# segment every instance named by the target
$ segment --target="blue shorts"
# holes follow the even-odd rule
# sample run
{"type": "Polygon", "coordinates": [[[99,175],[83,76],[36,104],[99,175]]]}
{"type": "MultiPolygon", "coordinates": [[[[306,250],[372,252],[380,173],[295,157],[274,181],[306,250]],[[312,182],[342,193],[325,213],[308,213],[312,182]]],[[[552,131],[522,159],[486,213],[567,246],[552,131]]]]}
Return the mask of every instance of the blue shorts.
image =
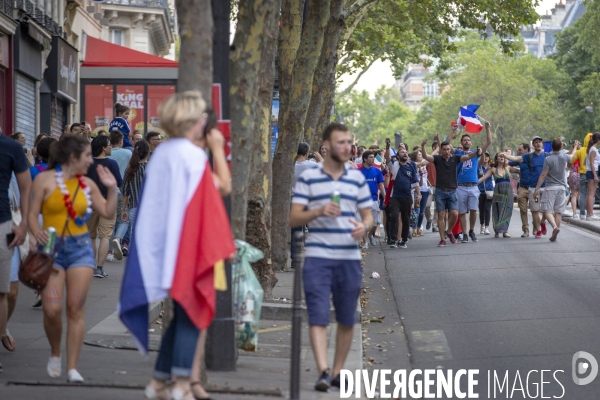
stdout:
{"type": "Polygon", "coordinates": [[[594,180],[594,176],[592,171],[586,171],[586,179],[589,180],[594,180]]]}
{"type": "Polygon", "coordinates": [[[435,198],[436,210],[439,212],[443,212],[447,210],[453,211],[458,210],[458,200],[456,190],[447,190],[436,188],[434,196],[435,198]]]}
{"type": "Polygon", "coordinates": [[[334,260],[321,258],[307,257],[303,268],[303,282],[310,326],[325,326],[329,325],[330,303],[330,294],[333,293],[333,300],[337,323],[347,326],[353,326],[356,322],[356,315],[357,303],[362,284],[362,268],[359,260],[334,260]]]}
{"type": "MultiPolygon", "coordinates": [[[[65,236],[53,266],[66,270],[72,267],[85,267],[96,268],[95,263],[95,258],[89,233],[75,236],[65,236]]],[[[55,247],[57,246],[61,238],[57,237],[55,247]]]]}

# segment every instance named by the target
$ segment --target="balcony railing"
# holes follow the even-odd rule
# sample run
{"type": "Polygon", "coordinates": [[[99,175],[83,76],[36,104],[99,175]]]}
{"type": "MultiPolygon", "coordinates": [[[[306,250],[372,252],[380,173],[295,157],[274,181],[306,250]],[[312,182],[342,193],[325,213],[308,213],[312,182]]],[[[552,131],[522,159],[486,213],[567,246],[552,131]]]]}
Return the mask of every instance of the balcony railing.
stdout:
{"type": "MultiPolygon", "coordinates": [[[[15,9],[22,10],[32,18],[36,23],[45,28],[53,35],[57,35],[65,38],[65,33],[60,25],[46,12],[37,7],[33,0],[0,0],[0,11],[12,18],[13,14],[13,5],[15,9]]],[[[50,6],[50,2],[45,2],[46,6],[50,6]]]]}
{"type": "Polygon", "coordinates": [[[154,8],[161,8],[166,10],[170,26],[174,28],[175,22],[170,10],[167,0],[107,0],[104,4],[118,5],[139,7],[154,8]]]}
{"type": "Polygon", "coordinates": [[[0,12],[12,18],[13,2],[13,0],[0,0],[0,12]]]}

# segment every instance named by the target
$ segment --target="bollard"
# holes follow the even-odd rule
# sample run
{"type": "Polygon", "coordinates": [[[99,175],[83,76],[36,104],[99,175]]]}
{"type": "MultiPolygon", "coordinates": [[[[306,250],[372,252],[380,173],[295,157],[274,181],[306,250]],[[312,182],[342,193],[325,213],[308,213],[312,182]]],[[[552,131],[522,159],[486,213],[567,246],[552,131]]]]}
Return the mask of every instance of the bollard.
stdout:
{"type": "Polygon", "coordinates": [[[293,237],[295,249],[295,261],[293,292],[292,319],[291,350],[290,399],[295,400],[300,400],[300,362],[301,340],[302,318],[302,306],[301,302],[302,278],[303,256],[301,252],[304,234],[303,231],[299,232],[294,232],[293,237]]]}

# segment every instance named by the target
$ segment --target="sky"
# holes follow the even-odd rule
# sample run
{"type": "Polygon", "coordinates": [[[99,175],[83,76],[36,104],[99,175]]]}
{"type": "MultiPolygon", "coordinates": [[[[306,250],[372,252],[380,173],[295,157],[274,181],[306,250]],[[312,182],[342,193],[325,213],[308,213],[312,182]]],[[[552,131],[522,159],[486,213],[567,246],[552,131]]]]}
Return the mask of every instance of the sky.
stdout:
{"type": "MultiPolygon", "coordinates": [[[[372,94],[380,87],[383,85],[389,87],[393,86],[395,82],[391,69],[390,63],[388,62],[376,61],[371,67],[361,78],[355,87],[355,89],[360,91],[365,90],[372,94]]],[[[560,0],[541,0],[535,10],[541,15],[546,14],[546,11],[552,9],[560,0]]],[[[344,75],[342,78],[342,82],[339,88],[342,90],[352,83],[356,77],[356,75],[344,75]]]]}

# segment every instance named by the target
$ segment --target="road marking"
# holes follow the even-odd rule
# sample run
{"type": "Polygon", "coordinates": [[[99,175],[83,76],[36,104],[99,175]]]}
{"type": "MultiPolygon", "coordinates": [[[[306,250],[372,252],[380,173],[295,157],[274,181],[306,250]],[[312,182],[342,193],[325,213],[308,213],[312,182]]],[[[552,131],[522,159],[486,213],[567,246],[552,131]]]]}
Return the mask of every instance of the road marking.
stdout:
{"type": "Polygon", "coordinates": [[[258,333],[264,333],[278,331],[290,329],[292,325],[284,325],[286,326],[268,328],[262,329],[259,330],[258,333]]]}
{"type": "Polygon", "coordinates": [[[411,335],[414,342],[414,346],[415,350],[430,353],[432,354],[435,360],[450,360],[453,358],[447,340],[443,331],[441,330],[432,330],[428,331],[413,331],[411,335]]]}

